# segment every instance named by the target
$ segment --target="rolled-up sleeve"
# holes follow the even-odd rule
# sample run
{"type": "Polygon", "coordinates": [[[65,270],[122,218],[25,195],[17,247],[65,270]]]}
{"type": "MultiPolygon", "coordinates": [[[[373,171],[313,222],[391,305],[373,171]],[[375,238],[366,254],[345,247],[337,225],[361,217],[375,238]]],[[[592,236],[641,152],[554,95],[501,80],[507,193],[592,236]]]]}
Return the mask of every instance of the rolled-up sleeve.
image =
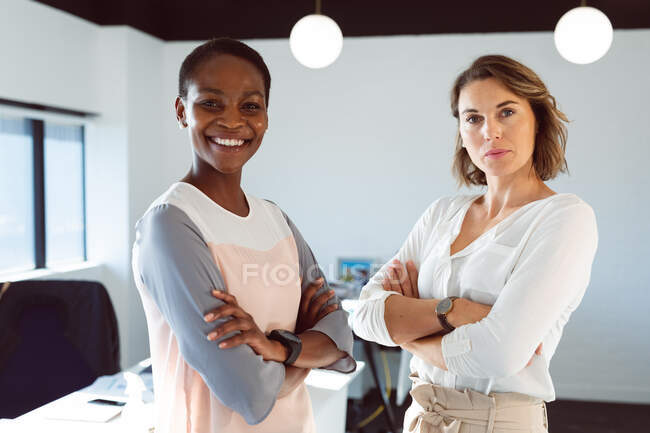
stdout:
{"type": "Polygon", "coordinates": [[[550,211],[541,218],[531,234],[509,278],[488,315],[479,322],[462,326],[442,338],[442,352],[448,370],[457,375],[481,378],[499,378],[511,376],[522,370],[530,359],[536,348],[560,318],[567,318],[581,301],[589,282],[592,264],[597,248],[598,238],[596,220],[592,209],[585,202],[581,202],[550,211]]]}
{"type": "Polygon", "coordinates": [[[186,362],[199,373],[212,393],[226,406],[242,415],[248,424],[256,424],[264,420],[271,410],[284,380],[285,368],[281,363],[265,361],[246,344],[228,349],[218,349],[218,342],[233,335],[229,333],[216,341],[208,341],[206,335],[230,317],[209,324],[202,319],[207,312],[224,304],[210,294],[213,289],[226,290],[223,279],[198,228],[183,211],[172,205],[164,204],[152,209],[137,223],[134,250],[134,271],[168,323],[178,342],[180,352],[186,362]]]}
{"type": "Polygon", "coordinates": [[[437,200],[420,217],[410,232],[406,240],[395,256],[385,264],[378,271],[363,288],[360,294],[359,301],[352,316],[352,324],[354,332],[361,338],[387,346],[397,346],[389,334],[384,318],[386,300],[389,296],[396,295],[401,296],[394,292],[384,290],[382,283],[386,276],[387,269],[392,260],[397,259],[404,264],[411,259],[419,270],[422,252],[424,248],[425,241],[433,228],[434,222],[438,219],[441,208],[441,200],[437,200]]]}
{"type": "MultiPolygon", "coordinates": [[[[318,321],[309,331],[318,331],[328,336],[335,344],[339,350],[345,352],[346,356],[323,368],[346,373],[353,372],[356,368],[356,362],[353,357],[353,338],[352,331],[348,324],[348,314],[342,309],[340,300],[334,295],[323,307],[336,303],[338,308],[318,321]]],[[[287,215],[283,213],[285,219],[291,230],[295,240],[298,251],[302,293],[306,290],[312,282],[319,278],[323,278],[324,284],[317,292],[316,297],[330,290],[328,283],[311,250],[299,231],[287,215]]]]}

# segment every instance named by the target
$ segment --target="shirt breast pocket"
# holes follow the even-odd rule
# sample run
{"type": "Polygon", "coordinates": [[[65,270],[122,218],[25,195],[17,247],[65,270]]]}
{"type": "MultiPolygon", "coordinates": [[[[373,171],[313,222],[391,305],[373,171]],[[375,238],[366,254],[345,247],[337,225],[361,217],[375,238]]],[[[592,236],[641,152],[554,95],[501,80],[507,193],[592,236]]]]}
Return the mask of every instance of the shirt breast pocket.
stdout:
{"type": "Polygon", "coordinates": [[[466,262],[460,277],[460,284],[462,296],[476,302],[492,305],[505,285],[511,273],[515,254],[515,248],[502,244],[491,242],[466,257],[466,262]]]}

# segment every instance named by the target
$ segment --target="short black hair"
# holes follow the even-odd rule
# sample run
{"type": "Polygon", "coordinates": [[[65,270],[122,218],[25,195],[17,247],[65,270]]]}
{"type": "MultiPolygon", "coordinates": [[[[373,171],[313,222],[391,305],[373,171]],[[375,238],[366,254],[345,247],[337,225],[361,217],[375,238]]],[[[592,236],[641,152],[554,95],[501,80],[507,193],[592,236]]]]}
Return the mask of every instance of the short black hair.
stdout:
{"type": "Polygon", "coordinates": [[[257,68],[262,75],[264,82],[266,106],[268,107],[269,102],[271,79],[270,73],[266,64],[260,54],[254,49],[242,42],[229,38],[224,37],[220,38],[214,38],[195,48],[184,60],[179,71],[178,94],[184,100],[187,96],[189,82],[192,78],[193,73],[200,64],[216,55],[225,54],[235,56],[250,62],[257,68]]]}

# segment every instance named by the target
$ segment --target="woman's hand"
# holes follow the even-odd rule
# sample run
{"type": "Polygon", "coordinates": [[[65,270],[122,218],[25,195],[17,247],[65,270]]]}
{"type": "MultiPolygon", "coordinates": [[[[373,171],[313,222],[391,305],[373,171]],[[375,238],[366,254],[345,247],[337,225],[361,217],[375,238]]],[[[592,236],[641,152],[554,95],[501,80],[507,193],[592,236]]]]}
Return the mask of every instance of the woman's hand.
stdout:
{"type": "Polygon", "coordinates": [[[240,307],[237,302],[235,296],[221,291],[213,290],[212,295],[216,298],[222,300],[225,304],[216,309],[211,311],[205,315],[204,319],[209,322],[232,315],[232,319],[222,324],[218,327],[208,334],[208,339],[213,341],[231,332],[239,331],[240,333],[224,340],[220,342],[218,346],[223,349],[235,347],[244,344],[248,344],[253,350],[257,354],[262,356],[264,360],[271,361],[284,362],[288,355],[287,350],[280,342],[269,340],[263,332],[259,329],[252,316],[240,307]]]}
{"type": "Polygon", "coordinates": [[[318,278],[304,291],[301,297],[300,306],[296,324],[295,334],[299,334],[313,327],[320,320],[328,314],[338,309],[338,304],[334,303],[325,307],[325,305],[334,295],[334,291],[330,290],[316,297],[317,291],[324,285],[324,278],[318,278]]]}
{"type": "Polygon", "coordinates": [[[406,264],[406,270],[404,268],[399,260],[395,259],[392,263],[387,266],[386,274],[382,283],[384,291],[393,291],[408,297],[415,298],[419,298],[418,283],[418,271],[413,261],[409,260],[406,264]]]}

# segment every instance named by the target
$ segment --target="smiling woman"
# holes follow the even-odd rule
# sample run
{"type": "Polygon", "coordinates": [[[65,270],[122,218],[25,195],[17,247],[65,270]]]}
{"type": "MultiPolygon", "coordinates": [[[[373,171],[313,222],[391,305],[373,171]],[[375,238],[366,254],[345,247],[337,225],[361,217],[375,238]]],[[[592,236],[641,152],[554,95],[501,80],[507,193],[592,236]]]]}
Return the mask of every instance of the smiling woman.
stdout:
{"type": "MultiPolygon", "coordinates": [[[[187,175],[184,181],[191,177],[202,178],[201,174],[204,170],[215,171],[214,176],[218,176],[227,182],[235,182],[239,184],[242,166],[258,151],[268,125],[267,105],[270,82],[268,71],[249,61],[230,54],[208,57],[193,67],[190,80],[186,71],[189,67],[181,68],[179,94],[175,103],[177,118],[180,128],[189,128],[190,138],[194,152],[193,171],[187,175]]],[[[248,212],[241,207],[233,211],[240,214],[248,212]]],[[[228,194],[222,194],[221,199],[228,198],[228,194]]]]}
{"type": "Polygon", "coordinates": [[[418,432],[440,431],[505,433],[548,432],[545,404],[556,397],[548,366],[571,313],[579,306],[588,284],[598,239],[595,217],[592,208],[574,194],[553,192],[544,182],[565,170],[566,118],[539,77],[527,67],[505,56],[483,56],[458,76],[451,92],[451,108],[458,125],[453,171],[461,185],[486,185],[484,194],[440,198],[426,210],[393,260],[387,264],[363,287],[352,324],[358,336],[387,345],[399,345],[414,355],[411,365],[413,403],[405,414],[404,430],[418,432]]]}
{"type": "Polygon", "coordinates": [[[309,397],[303,381],[310,368],[326,368],[351,373],[356,365],[352,355],[352,333],[347,324],[347,315],[328,286],[311,250],[293,223],[276,204],[246,194],[241,187],[242,168],[260,147],[267,127],[270,74],[261,56],[245,44],[229,39],[214,39],[196,48],[184,61],[179,72],[179,93],[174,105],[178,125],[187,131],[193,154],[192,164],[186,176],[157,198],[137,224],[133,256],[133,271],[148,323],[157,407],[156,432],[196,431],[313,433],[314,423],[309,397]]]}

